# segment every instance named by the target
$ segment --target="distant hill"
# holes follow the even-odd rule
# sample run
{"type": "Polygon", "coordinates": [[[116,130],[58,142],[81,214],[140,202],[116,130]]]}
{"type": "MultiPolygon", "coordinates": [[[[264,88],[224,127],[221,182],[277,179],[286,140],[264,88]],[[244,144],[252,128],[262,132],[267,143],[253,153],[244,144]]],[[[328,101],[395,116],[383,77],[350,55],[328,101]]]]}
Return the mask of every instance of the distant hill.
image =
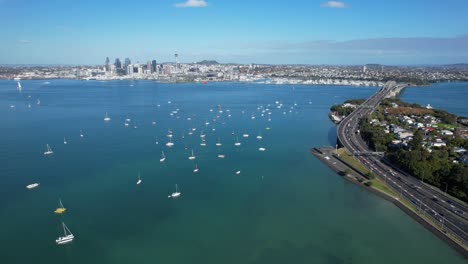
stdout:
{"type": "Polygon", "coordinates": [[[208,65],[215,65],[220,64],[215,60],[202,60],[204,61],[197,62],[197,64],[208,65]]]}

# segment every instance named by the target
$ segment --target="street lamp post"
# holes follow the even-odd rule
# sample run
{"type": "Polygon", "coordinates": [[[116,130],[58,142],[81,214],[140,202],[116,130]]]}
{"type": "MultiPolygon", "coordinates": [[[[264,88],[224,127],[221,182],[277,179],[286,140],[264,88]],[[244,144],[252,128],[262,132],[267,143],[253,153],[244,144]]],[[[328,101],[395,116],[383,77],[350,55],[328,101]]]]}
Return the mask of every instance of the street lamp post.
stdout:
{"type": "Polygon", "coordinates": [[[444,182],[443,182],[445,185],[445,192],[447,195],[448,183],[444,182]]]}

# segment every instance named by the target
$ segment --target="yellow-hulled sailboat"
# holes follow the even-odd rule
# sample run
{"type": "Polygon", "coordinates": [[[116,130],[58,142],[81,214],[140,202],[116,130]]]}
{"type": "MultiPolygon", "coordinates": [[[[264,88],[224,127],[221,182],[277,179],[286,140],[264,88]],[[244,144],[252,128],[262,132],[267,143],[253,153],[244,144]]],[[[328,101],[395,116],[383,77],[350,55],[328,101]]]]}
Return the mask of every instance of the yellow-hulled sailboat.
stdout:
{"type": "Polygon", "coordinates": [[[54,212],[57,214],[61,214],[65,213],[66,209],[63,205],[61,199],[59,199],[59,206],[54,212]]]}

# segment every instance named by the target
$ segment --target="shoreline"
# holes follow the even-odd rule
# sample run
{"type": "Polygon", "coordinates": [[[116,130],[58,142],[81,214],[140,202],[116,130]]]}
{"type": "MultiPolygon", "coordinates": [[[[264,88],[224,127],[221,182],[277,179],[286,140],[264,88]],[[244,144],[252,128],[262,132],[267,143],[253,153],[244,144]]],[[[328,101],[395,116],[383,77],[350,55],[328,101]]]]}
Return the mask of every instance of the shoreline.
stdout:
{"type": "Polygon", "coordinates": [[[445,242],[453,249],[460,254],[466,259],[468,259],[468,250],[449,237],[441,230],[437,228],[402,202],[398,197],[395,197],[366,185],[352,177],[351,175],[338,175],[341,171],[336,163],[337,159],[339,161],[353,171],[355,175],[360,174],[364,178],[365,176],[350,164],[334,155],[332,156],[336,161],[330,160],[330,156],[323,156],[327,154],[322,150],[327,150],[332,152],[336,149],[329,147],[321,148],[317,147],[313,147],[310,152],[315,157],[339,176],[352,183],[353,183],[362,188],[395,205],[414,220],[435,235],[440,239],[445,242]]]}

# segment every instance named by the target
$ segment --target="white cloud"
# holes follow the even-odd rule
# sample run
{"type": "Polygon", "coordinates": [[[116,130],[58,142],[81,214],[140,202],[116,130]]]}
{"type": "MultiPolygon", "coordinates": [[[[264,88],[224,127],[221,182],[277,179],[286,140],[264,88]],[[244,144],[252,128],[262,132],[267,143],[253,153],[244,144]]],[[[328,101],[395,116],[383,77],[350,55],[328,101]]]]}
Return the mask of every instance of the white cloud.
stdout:
{"type": "Polygon", "coordinates": [[[321,7],[330,8],[346,8],[349,6],[343,2],[337,1],[329,1],[327,2],[322,4],[321,7]]]}
{"type": "Polygon", "coordinates": [[[18,40],[18,43],[23,44],[29,44],[33,41],[29,40],[23,39],[22,40],[18,40]]]}
{"type": "Polygon", "coordinates": [[[185,8],[188,7],[206,7],[208,5],[205,0],[187,0],[186,2],[180,3],[175,4],[175,7],[185,8]]]}

